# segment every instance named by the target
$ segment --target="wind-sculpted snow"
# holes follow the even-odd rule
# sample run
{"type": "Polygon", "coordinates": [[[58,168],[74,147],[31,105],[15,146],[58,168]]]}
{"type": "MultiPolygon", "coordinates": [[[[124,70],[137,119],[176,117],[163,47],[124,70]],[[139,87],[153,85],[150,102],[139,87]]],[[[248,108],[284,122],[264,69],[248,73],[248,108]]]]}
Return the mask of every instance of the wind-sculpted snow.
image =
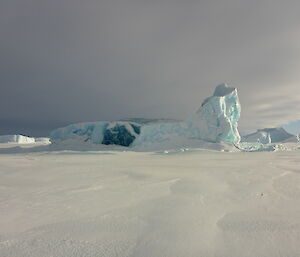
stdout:
{"type": "MultiPolygon", "coordinates": [[[[146,153],[127,151],[67,151],[20,153],[0,154],[0,257],[173,257],[300,257],[300,178],[299,174],[300,150],[268,153],[236,153],[182,149],[182,151],[163,151],[156,153],[146,153]]],[[[9,144],[0,147],[7,147],[6,151],[15,147],[9,144]]]]}
{"type": "Polygon", "coordinates": [[[161,144],[165,144],[172,145],[172,142],[179,144],[187,144],[194,140],[193,144],[198,141],[219,142],[236,143],[240,141],[240,136],[237,127],[241,109],[236,88],[229,87],[225,84],[220,84],[215,90],[213,95],[205,100],[197,112],[186,120],[181,122],[158,122],[154,123],[150,122],[142,123],[126,121],[108,122],[99,122],[72,124],[66,127],[57,129],[51,133],[50,137],[52,142],[56,143],[70,139],[76,139],[83,142],[89,142],[94,144],[119,145],[123,146],[146,147],[152,144],[156,145],[161,144]]]}

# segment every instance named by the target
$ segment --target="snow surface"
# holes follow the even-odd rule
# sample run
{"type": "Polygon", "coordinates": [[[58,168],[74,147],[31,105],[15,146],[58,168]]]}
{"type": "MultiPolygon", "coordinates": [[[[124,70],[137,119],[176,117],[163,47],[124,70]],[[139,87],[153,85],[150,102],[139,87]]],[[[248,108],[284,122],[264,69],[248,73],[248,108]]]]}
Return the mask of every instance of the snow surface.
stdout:
{"type": "Polygon", "coordinates": [[[50,143],[50,138],[46,137],[37,137],[39,138],[35,138],[35,142],[38,143],[50,144],[51,142],[50,143]]]}
{"type": "Polygon", "coordinates": [[[0,257],[83,257],[145,257],[249,257],[293,257],[300,256],[300,167],[300,151],[294,143],[295,151],[260,152],[256,153],[180,149],[175,151],[147,152],[97,151],[39,151],[53,146],[34,146],[30,154],[28,145],[14,148],[9,144],[0,144],[0,257]]]}

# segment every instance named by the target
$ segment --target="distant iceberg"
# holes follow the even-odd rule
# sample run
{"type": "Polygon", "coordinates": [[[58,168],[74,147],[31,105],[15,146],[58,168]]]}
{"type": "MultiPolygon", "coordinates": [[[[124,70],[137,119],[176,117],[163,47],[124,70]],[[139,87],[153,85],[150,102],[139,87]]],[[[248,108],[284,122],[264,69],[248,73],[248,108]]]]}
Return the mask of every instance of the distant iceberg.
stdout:
{"type": "Polygon", "coordinates": [[[131,146],[137,147],[152,144],[158,144],[173,140],[182,142],[196,140],[202,140],[210,142],[217,142],[238,143],[241,139],[237,128],[241,110],[240,104],[236,88],[229,87],[225,83],[216,87],[213,95],[204,101],[196,113],[186,120],[181,122],[150,122],[144,123],[125,121],[107,122],[107,121],[83,123],[72,124],[63,128],[59,128],[51,132],[50,139],[52,143],[59,143],[68,140],[74,140],[96,144],[131,146]]]}
{"type": "Polygon", "coordinates": [[[296,136],[289,133],[283,128],[279,127],[280,128],[270,128],[260,129],[256,131],[256,132],[242,137],[242,142],[254,143],[258,142],[259,143],[266,144],[273,143],[294,142],[299,142],[299,138],[296,136]]]}
{"type": "Polygon", "coordinates": [[[29,137],[22,135],[3,135],[1,136],[0,137],[0,143],[15,143],[22,144],[35,143],[35,138],[29,137]]]}
{"type": "Polygon", "coordinates": [[[50,144],[50,139],[46,137],[37,137],[37,138],[25,136],[23,135],[1,135],[0,138],[0,143],[8,143],[25,144],[30,144],[34,143],[45,144],[50,144]]]}

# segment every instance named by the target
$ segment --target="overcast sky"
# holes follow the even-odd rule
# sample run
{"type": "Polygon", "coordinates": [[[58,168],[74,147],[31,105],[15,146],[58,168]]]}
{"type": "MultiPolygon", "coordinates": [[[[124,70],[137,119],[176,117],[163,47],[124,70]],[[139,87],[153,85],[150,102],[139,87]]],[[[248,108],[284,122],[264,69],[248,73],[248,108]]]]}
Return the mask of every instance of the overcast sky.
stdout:
{"type": "Polygon", "coordinates": [[[0,134],[10,134],[21,133],[31,135],[47,135],[52,128],[70,123],[82,121],[111,120],[132,117],[184,119],[194,112],[205,98],[211,94],[218,83],[225,82],[238,88],[242,109],[242,115],[239,127],[242,133],[251,132],[259,128],[276,126],[300,118],[300,1],[264,0],[205,0],[15,0],[0,0],[0,134]]]}

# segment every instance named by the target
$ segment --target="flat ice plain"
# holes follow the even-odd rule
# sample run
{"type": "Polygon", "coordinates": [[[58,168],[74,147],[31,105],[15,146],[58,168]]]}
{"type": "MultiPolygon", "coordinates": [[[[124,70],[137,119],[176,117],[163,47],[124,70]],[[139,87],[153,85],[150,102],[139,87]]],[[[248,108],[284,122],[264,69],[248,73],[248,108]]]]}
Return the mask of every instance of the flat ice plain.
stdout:
{"type": "Polygon", "coordinates": [[[254,152],[227,152],[200,150],[161,152],[83,151],[79,152],[71,151],[20,153],[9,151],[12,145],[2,144],[0,150],[0,257],[7,257],[130,257],[258,257],[296,257],[300,255],[300,151],[254,152]]]}

